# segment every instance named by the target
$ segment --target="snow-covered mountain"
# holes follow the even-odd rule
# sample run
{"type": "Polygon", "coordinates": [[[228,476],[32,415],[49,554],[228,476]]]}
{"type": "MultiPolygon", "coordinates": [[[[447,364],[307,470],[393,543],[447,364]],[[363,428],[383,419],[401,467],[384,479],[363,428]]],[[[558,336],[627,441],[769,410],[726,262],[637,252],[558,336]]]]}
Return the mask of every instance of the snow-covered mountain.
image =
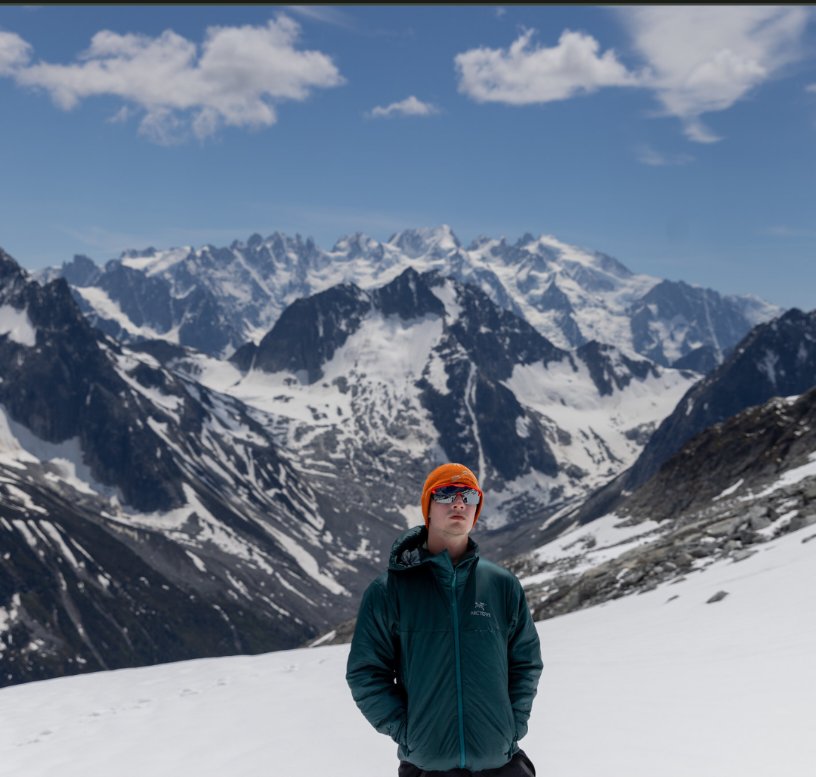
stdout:
{"type": "MultiPolygon", "coordinates": [[[[7,255],[0,256],[1,484],[7,497],[0,507],[1,626],[6,683],[63,673],[230,652],[250,652],[299,644],[353,613],[357,595],[381,562],[399,528],[418,522],[417,490],[431,463],[455,458],[473,464],[490,495],[478,529],[484,549],[506,554],[523,533],[632,465],[654,429],[700,375],[664,367],[625,349],[588,339],[569,351],[542,335],[532,302],[497,304],[491,275],[472,269],[449,230],[396,235],[389,251],[361,238],[338,247],[350,272],[388,279],[366,286],[346,281],[294,301],[277,313],[270,329],[238,349],[229,363],[161,338],[123,344],[94,331],[74,303],[64,278],[37,285],[7,255]],[[468,281],[404,265],[404,257],[448,269],[455,254],[468,281]],[[371,271],[370,254],[381,255],[377,272],[371,271]]],[[[131,256],[102,275],[121,280],[141,307],[143,334],[150,333],[148,300],[163,308],[178,331],[221,331],[220,308],[188,277],[187,295],[161,295],[169,271],[180,284],[187,255],[131,256]]],[[[573,259],[557,254],[564,289],[594,288],[605,307],[626,296],[625,270],[608,257],[573,259]]],[[[331,279],[343,264],[304,247],[291,253],[291,289],[302,288],[305,255],[331,279]]],[[[87,263],[74,263],[86,282],[99,271],[87,263]]],[[[486,255],[497,248],[488,240],[471,249],[486,255]]],[[[561,295],[551,281],[547,314],[561,295]]],[[[518,262],[533,254],[517,247],[518,262]]]]}
{"type": "Polygon", "coordinates": [[[119,339],[158,338],[195,348],[213,356],[228,356],[247,341],[258,343],[292,302],[347,282],[366,290],[383,286],[410,267],[421,273],[433,270],[482,289],[497,305],[520,316],[558,347],[570,349],[594,340],[645,356],[664,366],[691,355],[698,360],[688,366],[698,370],[702,364],[698,352],[706,354],[706,365],[722,362],[722,357],[752,326],[781,312],[756,298],[732,296],[631,272],[613,257],[565,244],[553,237],[525,235],[516,242],[483,237],[464,248],[448,226],[399,232],[383,243],[359,234],[340,239],[330,251],[322,250],[311,240],[276,233],[266,238],[257,235],[223,248],[211,246],[129,251],[100,268],[84,256],[42,274],[43,281],[60,275],[70,283],[80,305],[98,327],[119,339]]]}
{"type": "Polygon", "coordinates": [[[577,499],[631,464],[654,428],[699,376],[626,356],[613,347],[590,341],[572,352],[557,348],[521,317],[497,305],[480,289],[431,272],[421,274],[410,268],[385,285],[368,291],[347,283],[298,301],[287,309],[257,347],[251,344],[237,351],[232,369],[190,353],[167,365],[274,417],[276,440],[312,471],[334,477],[333,492],[344,500],[366,499],[365,493],[380,493],[386,481],[396,507],[410,520],[416,520],[415,493],[431,463],[444,459],[469,461],[491,495],[479,524],[487,530],[538,519],[577,499]]]}
{"type": "Polygon", "coordinates": [[[479,288],[409,268],[383,286],[367,291],[349,283],[291,304],[260,343],[240,350],[233,365],[160,340],[127,347],[93,329],[76,306],[64,278],[40,286],[3,253],[0,257],[0,542],[0,643],[4,656],[3,684],[68,673],[232,652],[252,652],[301,644],[353,613],[357,595],[380,565],[399,529],[418,522],[418,489],[430,463],[452,457],[472,462],[491,495],[480,526],[489,547],[489,529],[534,520],[570,503],[632,462],[653,428],[699,375],[665,368],[591,341],[573,352],[557,348],[523,319],[496,304],[479,288]]]}
{"type": "Polygon", "coordinates": [[[366,579],[379,565],[378,551],[405,522],[400,514],[382,510],[378,497],[361,504],[343,503],[315,477],[298,469],[271,436],[274,418],[167,370],[150,353],[127,349],[91,328],[76,306],[63,279],[40,287],[5,254],[0,253],[0,653],[3,657],[0,685],[62,674],[207,655],[268,650],[298,645],[352,610],[366,579]]]}

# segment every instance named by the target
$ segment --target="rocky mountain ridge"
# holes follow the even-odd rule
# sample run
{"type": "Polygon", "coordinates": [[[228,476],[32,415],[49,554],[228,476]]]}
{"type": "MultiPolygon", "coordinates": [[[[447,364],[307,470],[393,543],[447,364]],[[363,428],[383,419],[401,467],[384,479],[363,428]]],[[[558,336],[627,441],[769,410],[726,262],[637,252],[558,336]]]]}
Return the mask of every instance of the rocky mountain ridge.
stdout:
{"type": "MultiPolygon", "coordinates": [[[[448,458],[470,462],[494,497],[482,524],[493,529],[504,524],[538,519],[614,476],[636,456],[656,423],[698,375],[660,367],[645,359],[630,358],[613,347],[590,342],[571,352],[556,347],[523,319],[495,304],[485,292],[432,271],[421,274],[410,268],[385,285],[368,291],[348,283],[300,300],[288,308],[257,347],[250,344],[236,353],[231,371],[192,355],[171,360],[167,365],[276,417],[277,439],[311,469],[335,473],[341,482],[365,483],[371,472],[400,480],[409,474],[420,483],[430,462],[448,458]]],[[[406,504],[414,501],[406,490],[406,504]]]]}
{"type": "Polygon", "coordinates": [[[510,566],[525,580],[530,604],[537,618],[545,618],[656,588],[659,584],[678,580],[724,558],[735,564],[763,550],[763,543],[788,533],[801,532],[803,542],[816,540],[816,388],[794,399],[775,398],[760,406],[752,407],[696,436],[659,469],[658,473],[617,506],[615,512],[587,524],[577,526],[537,552],[517,558],[510,566]]]}
{"type": "Polygon", "coordinates": [[[237,652],[258,652],[297,645],[354,608],[355,597],[378,566],[378,548],[400,528],[401,516],[382,511],[379,499],[357,504],[340,502],[313,474],[301,472],[269,432],[274,421],[257,410],[166,369],[150,353],[126,348],[91,328],[75,304],[64,279],[40,287],[5,254],[0,254],[0,609],[0,685],[78,672],[237,652]]]}
{"type": "Polygon", "coordinates": [[[341,239],[327,252],[310,240],[276,233],[264,238],[257,234],[226,247],[209,246],[129,251],[99,267],[85,256],[41,274],[44,281],[61,275],[70,283],[79,304],[95,325],[121,340],[161,338],[220,357],[229,356],[248,341],[257,344],[291,303],[346,282],[364,289],[381,287],[410,267],[421,273],[432,270],[480,288],[499,306],[521,317],[557,346],[568,350],[593,340],[616,346],[666,366],[703,348],[716,361],[754,325],[781,311],[753,297],[723,296],[713,291],[633,273],[617,260],[600,252],[580,249],[548,236],[525,235],[515,242],[483,236],[464,247],[449,227],[404,230],[382,243],[359,233],[341,239]]]}

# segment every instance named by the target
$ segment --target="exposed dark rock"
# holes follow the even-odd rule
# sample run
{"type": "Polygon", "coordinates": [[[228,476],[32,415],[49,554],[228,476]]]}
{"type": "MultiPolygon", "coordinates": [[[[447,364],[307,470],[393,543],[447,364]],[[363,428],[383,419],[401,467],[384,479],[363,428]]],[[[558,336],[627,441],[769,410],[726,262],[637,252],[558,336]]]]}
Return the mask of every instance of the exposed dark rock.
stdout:
{"type": "Polygon", "coordinates": [[[74,255],[72,262],[63,264],[61,274],[70,285],[81,287],[95,285],[99,279],[101,274],[101,270],[89,257],[82,255],[74,255]]]}
{"type": "Polygon", "coordinates": [[[396,315],[405,320],[427,316],[442,316],[444,312],[444,306],[437,296],[433,294],[428,281],[412,268],[408,268],[395,279],[371,294],[372,305],[385,315],[396,315]]]}
{"type": "Polygon", "coordinates": [[[627,387],[633,379],[644,380],[649,376],[657,377],[658,373],[654,364],[645,360],[632,360],[613,347],[592,340],[576,350],[576,357],[585,363],[601,396],[611,395],[615,389],[621,390],[627,387]]]}
{"type": "Polygon", "coordinates": [[[718,367],[723,359],[719,357],[727,357],[728,353],[722,354],[712,346],[706,345],[690,351],[688,353],[674,361],[671,366],[676,369],[689,370],[705,375],[710,373],[718,367]]]}
{"type": "Polygon", "coordinates": [[[352,283],[335,287],[306,299],[298,300],[285,310],[272,329],[259,344],[254,363],[255,369],[270,372],[287,370],[304,376],[304,382],[313,383],[323,377],[322,367],[357,329],[372,305],[369,296],[352,283]]]}

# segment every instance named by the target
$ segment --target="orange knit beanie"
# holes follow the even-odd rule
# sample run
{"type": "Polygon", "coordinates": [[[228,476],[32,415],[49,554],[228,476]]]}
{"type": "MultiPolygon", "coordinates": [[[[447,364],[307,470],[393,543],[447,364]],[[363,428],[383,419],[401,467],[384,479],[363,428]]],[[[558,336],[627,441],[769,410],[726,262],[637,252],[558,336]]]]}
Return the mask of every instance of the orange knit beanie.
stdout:
{"type": "Polygon", "coordinates": [[[482,497],[476,509],[474,525],[481,511],[484,499],[477,479],[473,472],[463,465],[456,463],[447,463],[436,468],[428,475],[423,486],[421,502],[423,517],[427,528],[429,521],[429,514],[431,494],[434,489],[446,485],[459,485],[476,489],[482,497]]]}

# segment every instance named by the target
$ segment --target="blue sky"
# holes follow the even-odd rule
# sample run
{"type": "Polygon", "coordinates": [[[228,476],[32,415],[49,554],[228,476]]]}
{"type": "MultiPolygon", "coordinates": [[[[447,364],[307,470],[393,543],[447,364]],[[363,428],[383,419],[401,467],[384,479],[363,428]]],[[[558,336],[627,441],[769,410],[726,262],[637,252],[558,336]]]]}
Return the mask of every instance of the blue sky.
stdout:
{"type": "Polygon", "coordinates": [[[785,307],[816,308],[816,9],[810,7],[434,6],[0,6],[0,245],[28,269],[58,264],[81,252],[101,263],[129,248],[230,243],[256,232],[310,235],[325,249],[345,234],[361,231],[383,241],[398,230],[449,224],[465,244],[481,234],[515,240],[525,233],[544,234],[615,256],[634,271],[711,287],[723,293],[752,293],[785,307]]]}

